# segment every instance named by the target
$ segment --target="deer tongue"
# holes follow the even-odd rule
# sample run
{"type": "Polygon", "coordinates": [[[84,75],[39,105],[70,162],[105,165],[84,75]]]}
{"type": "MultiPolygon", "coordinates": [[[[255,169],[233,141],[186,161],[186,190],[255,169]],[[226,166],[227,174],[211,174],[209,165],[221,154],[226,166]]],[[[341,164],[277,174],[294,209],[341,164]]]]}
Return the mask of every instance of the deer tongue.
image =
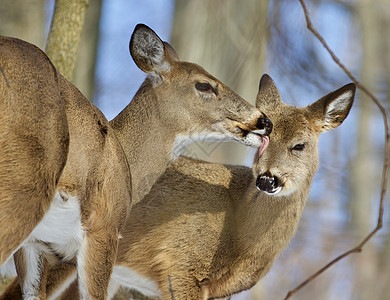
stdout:
{"type": "Polygon", "coordinates": [[[259,148],[259,156],[260,158],[267,147],[269,143],[269,137],[267,136],[262,136],[262,144],[259,148]]]}

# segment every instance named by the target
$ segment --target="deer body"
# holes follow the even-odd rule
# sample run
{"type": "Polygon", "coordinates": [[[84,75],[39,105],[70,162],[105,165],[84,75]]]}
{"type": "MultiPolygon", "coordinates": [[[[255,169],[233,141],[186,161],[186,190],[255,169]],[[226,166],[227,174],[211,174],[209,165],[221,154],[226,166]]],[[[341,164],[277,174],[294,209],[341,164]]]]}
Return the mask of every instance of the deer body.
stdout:
{"type": "Polygon", "coordinates": [[[141,291],[149,296],[171,299],[172,293],[176,299],[203,299],[224,297],[250,288],[269,271],[276,258],[292,239],[303,211],[318,164],[318,141],[320,133],[340,125],[348,114],[354,98],[355,85],[349,84],[304,108],[293,107],[283,103],[276,87],[268,76],[263,76],[256,105],[270,117],[274,125],[268,148],[260,148],[252,168],[207,163],[182,157],[168,169],[145,198],[134,206],[124,228],[112,277],[111,287],[119,286],[115,282],[141,291]],[[139,274],[139,282],[134,280],[135,276],[128,278],[124,269],[133,274],[139,274]]]}
{"type": "MultiPolygon", "coordinates": [[[[23,46],[22,56],[30,52],[41,57],[35,73],[27,78],[28,83],[35,75],[54,82],[48,84],[56,98],[50,98],[40,106],[53,108],[54,121],[45,121],[39,113],[39,98],[27,86],[25,94],[16,89],[13,94],[28,96],[28,108],[38,112],[37,119],[43,124],[34,133],[48,145],[42,150],[55,152],[51,161],[44,157],[36,169],[40,170],[44,166],[53,173],[50,187],[37,185],[33,180],[37,178],[47,184],[48,174],[32,174],[28,179],[29,188],[37,190],[40,194],[30,208],[25,205],[21,207],[29,219],[27,227],[21,215],[17,220],[4,219],[0,214],[1,229],[15,226],[16,237],[10,237],[11,231],[6,230],[0,241],[1,246],[9,245],[0,252],[1,262],[18,249],[14,257],[17,271],[24,298],[45,298],[46,275],[47,267],[55,262],[53,254],[61,261],[77,259],[77,273],[81,298],[105,299],[117,248],[119,232],[124,223],[131,200],[136,203],[146,194],[171,161],[178,156],[175,141],[179,138],[188,144],[192,135],[199,136],[210,134],[218,135],[219,139],[234,140],[253,146],[262,145],[262,134],[269,134],[272,125],[263,114],[197,65],[179,61],[176,54],[169,44],[163,43],[151,29],[143,25],[138,25],[132,36],[130,51],[136,64],[149,75],[130,104],[109,124],[100,111],[87,101],[76,88],[59,74],[40,50],[22,41],[3,38],[5,48],[14,42],[23,46]],[[61,134],[53,135],[47,142],[44,135],[51,132],[50,123],[54,124],[61,134]],[[71,217],[72,221],[66,226],[58,215],[62,213],[71,217]],[[60,151],[51,149],[52,144],[60,144],[60,151]],[[42,64],[49,67],[42,75],[42,64]]],[[[0,60],[1,65],[12,87],[13,82],[8,74],[15,67],[15,63],[28,63],[12,57],[9,61],[0,60]]],[[[19,200],[11,197],[3,198],[4,193],[0,193],[0,202],[13,208],[19,200]]],[[[26,131],[23,126],[14,126],[14,131],[26,131]]],[[[13,102],[6,95],[2,101],[13,102]]],[[[18,120],[21,115],[9,115],[18,120]]],[[[20,99],[19,104],[24,105],[25,99],[20,99]]],[[[6,193],[11,193],[13,188],[7,188],[6,193]]],[[[33,161],[41,157],[29,157],[33,161]]],[[[0,178],[9,179],[3,173],[0,178]]],[[[9,299],[6,292],[2,297],[9,299]]],[[[19,197],[27,197],[22,192],[19,197]]]]}
{"type": "Polygon", "coordinates": [[[175,299],[202,299],[223,297],[250,288],[264,275],[268,272],[277,256],[286,246],[294,234],[304,207],[306,198],[305,192],[297,192],[296,197],[282,196],[277,199],[256,189],[256,182],[250,168],[231,166],[217,165],[182,157],[170,167],[145,199],[134,207],[130,215],[135,216],[126,223],[112,277],[112,281],[137,290],[151,297],[160,296],[165,299],[170,299],[168,280],[169,275],[175,299]],[[127,277],[126,269],[149,280],[148,285],[134,280],[136,276],[127,277]],[[165,209],[162,215],[160,208],[163,204],[165,209]]]}
{"type": "MultiPolygon", "coordinates": [[[[347,85],[304,108],[293,107],[283,103],[276,87],[271,79],[265,75],[261,81],[256,105],[272,118],[274,127],[267,150],[267,141],[260,147],[252,168],[209,163],[182,157],[169,167],[145,197],[133,207],[123,229],[115,265],[110,284],[110,297],[121,284],[137,290],[148,296],[169,299],[197,299],[220,298],[248,289],[269,271],[274,261],[294,235],[303,210],[318,163],[318,139],[320,133],[338,126],[347,116],[352,105],[355,89],[353,84],[347,85]]],[[[50,271],[48,291],[53,297],[59,295],[72,278],[72,266],[61,266],[50,271]]],[[[70,299],[78,293],[72,284],[60,299],[70,299]]]]}
{"type": "MultiPolygon", "coordinates": [[[[0,257],[2,262],[15,252],[16,267],[25,298],[44,297],[44,293],[38,292],[41,278],[45,276],[45,266],[48,262],[46,253],[55,252],[62,260],[74,257],[84,240],[93,253],[93,243],[98,233],[103,240],[101,245],[107,248],[107,262],[116,252],[119,230],[123,225],[131,199],[131,189],[130,174],[126,158],[114,132],[101,112],[85,99],[77,89],[59,74],[44,54],[37,48],[25,42],[15,39],[0,37],[0,64],[2,68],[1,89],[1,116],[2,122],[0,176],[0,201],[1,205],[0,220],[1,227],[0,242],[0,257]],[[61,205],[72,217],[74,222],[62,223],[61,205]],[[103,207],[109,207],[105,213],[107,219],[103,220],[95,213],[103,207]],[[110,186],[118,184],[119,188],[115,193],[110,192],[110,186]],[[97,226],[107,226],[104,233],[99,231],[97,226]],[[53,216],[52,211],[58,212],[53,216]]],[[[94,271],[85,260],[80,264],[87,274],[94,271]]],[[[83,287],[89,285],[85,280],[80,280],[83,287]]],[[[108,274],[102,281],[110,279],[108,274]]],[[[100,268],[105,261],[95,267],[100,268]]],[[[104,293],[104,288],[98,291],[104,293]]]]}

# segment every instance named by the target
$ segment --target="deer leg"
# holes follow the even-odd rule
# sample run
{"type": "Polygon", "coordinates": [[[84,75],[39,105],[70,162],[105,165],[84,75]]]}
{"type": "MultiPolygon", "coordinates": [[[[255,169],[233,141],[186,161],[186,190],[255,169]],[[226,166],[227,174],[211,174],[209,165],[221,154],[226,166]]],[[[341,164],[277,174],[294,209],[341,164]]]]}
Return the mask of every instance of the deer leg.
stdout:
{"type": "Polygon", "coordinates": [[[0,296],[0,300],[19,300],[23,298],[22,294],[18,279],[19,278],[16,278],[8,285],[0,296]]]}
{"type": "Polygon", "coordinates": [[[170,300],[191,299],[208,300],[208,289],[203,286],[202,283],[198,282],[194,277],[181,274],[177,274],[176,276],[174,275],[167,277],[163,284],[160,284],[160,289],[162,293],[163,299],[170,300]]]}
{"type": "MultiPolygon", "coordinates": [[[[78,289],[77,285],[72,289],[69,288],[76,282],[77,272],[76,266],[72,264],[64,263],[60,263],[51,267],[47,274],[46,283],[46,297],[49,299],[57,299],[61,295],[62,295],[61,299],[77,299],[78,293],[78,289]],[[69,292],[65,292],[69,290],[69,292]]],[[[18,278],[15,278],[6,288],[1,296],[0,295],[0,300],[19,300],[23,298],[22,292],[20,286],[18,278]]]]}
{"type": "MultiPolygon", "coordinates": [[[[56,138],[39,140],[42,134],[38,129],[26,135],[16,134],[14,128],[7,132],[2,131],[0,141],[0,208],[0,265],[6,261],[23,243],[45,215],[53,199],[58,181],[66,162],[68,149],[67,128],[65,125],[58,130],[49,131],[58,138],[58,142],[53,142],[56,138]]],[[[63,120],[58,120],[59,125],[63,120]]]]}
{"type": "MultiPolygon", "coordinates": [[[[55,186],[53,183],[50,188],[47,185],[42,187],[38,185],[31,184],[33,190],[20,191],[22,188],[19,183],[14,185],[14,191],[6,190],[0,185],[0,205],[2,208],[0,211],[0,228],[2,228],[0,235],[0,265],[10,257],[18,249],[41,220],[48,209],[53,198],[55,190],[55,186]]],[[[2,178],[2,173],[0,170],[0,178],[2,178]]],[[[20,178],[20,182],[25,179],[20,178]]]]}
{"type": "Polygon", "coordinates": [[[98,232],[93,232],[89,230],[86,236],[81,249],[78,254],[77,261],[78,276],[80,297],[82,299],[106,299],[110,278],[114,264],[118,246],[118,234],[110,234],[98,232]]]}
{"type": "Polygon", "coordinates": [[[61,263],[51,267],[47,277],[46,293],[48,299],[75,299],[79,299],[78,289],[76,284],[76,287],[71,294],[67,293],[71,286],[76,282],[77,274],[77,267],[73,264],[65,263],[61,263]],[[69,297],[64,297],[65,294],[69,297]],[[61,296],[62,294],[62,298],[57,298],[61,296]]]}
{"type": "Polygon", "coordinates": [[[26,244],[14,254],[15,265],[17,273],[23,299],[35,300],[36,299],[46,299],[46,277],[48,269],[48,262],[43,253],[39,248],[34,245],[26,244]]]}
{"type": "MultiPolygon", "coordinates": [[[[62,300],[74,299],[78,299],[80,298],[79,291],[79,284],[77,279],[71,282],[64,291],[57,294],[57,292],[55,298],[53,295],[53,299],[62,300]]],[[[117,282],[113,282],[111,279],[108,290],[108,299],[112,299],[118,290],[119,290],[120,286],[117,282]]],[[[47,289],[50,289],[48,285],[47,289]]],[[[49,290],[48,291],[48,296],[49,294],[49,290]]]]}

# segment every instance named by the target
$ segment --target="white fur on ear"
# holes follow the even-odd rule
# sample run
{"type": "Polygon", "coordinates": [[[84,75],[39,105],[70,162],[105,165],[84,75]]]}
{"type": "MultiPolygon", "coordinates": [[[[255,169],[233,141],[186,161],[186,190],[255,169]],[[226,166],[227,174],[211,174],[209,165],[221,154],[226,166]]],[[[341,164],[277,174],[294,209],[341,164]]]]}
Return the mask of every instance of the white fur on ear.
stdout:
{"type": "Polygon", "coordinates": [[[331,129],[338,127],[345,119],[348,115],[353,103],[356,89],[356,84],[351,83],[342,87],[335,91],[330,93],[308,106],[308,111],[311,117],[320,129],[321,132],[325,132],[331,129]]]}
{"type": "Polygon", "coordinates": [[[132,36],[130,43],[130,51],[133,58],[139,68],[145,72],[155,75],[159,74],[162,72],[166,72],[170,70],[170,64],[166,61],[164,49],[164,45],[162,41],[154,31],[145,25],[141,24],[138,24],[135,29],[132,36]]]}
{"type": "Polygon", "coordinates": [[[326,110],[324,116],[324,123],[325,121],[324,127],[328,127],[329,129],[334,128],[334,122],[341,117],[344,119],[342,116],[346,114],[345,112],[348,111],[351,104],[351,99],[354,95],[353,91],[349,90],[348,90],[341,94],[332,101],[329,104],[326,108],[326,110]]]}

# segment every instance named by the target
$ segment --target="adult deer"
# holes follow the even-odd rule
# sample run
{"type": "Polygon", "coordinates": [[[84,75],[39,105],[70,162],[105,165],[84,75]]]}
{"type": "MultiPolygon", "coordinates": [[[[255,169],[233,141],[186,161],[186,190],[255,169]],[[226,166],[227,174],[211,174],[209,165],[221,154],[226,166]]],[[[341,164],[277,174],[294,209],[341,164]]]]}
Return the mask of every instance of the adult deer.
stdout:
{"type": "MultiPolygon", "coordinates": [[[[161,297],[165,299],[186,299],[203,299],[224,297],[250,288],[269,271],[274,261],[294,235],[308,196],[313,177],[318,167],[318,141],[320,133],[339,126],[347,116],[353,103],[355,84],[349,84],[325,96],[307,107],[301,108],[288,105],[283,102],[273,81],[266,74],[261,80],[256,105],[272,119],[274,126],[267,150],[267,141],[258,151],[252,168],[208,163],[181,157],[167,170],[144,199],[133,207],[124,228],[110,285],[112,294],[119,285],[135,289],[150,297],[161,297]]],[[[71,276],[70,267],[53,270],[48,290],[56,289],[71,276]]],[[[63,295],[63,299],[71,299],[76,291],[72,287],[63,295]]]]}
{"type": "Polygon", "coordinates": [[[100,111],[88,102],[77,89],[60,75],[42,51],[26,42],[4,37],[0,37],[0,106],[1,110],[0,161],[0,264],[14,253],[14,257],[23,297],[32,299],[45,297],[46,267],[53,256],[62,261],[76,259],[81,298],[104,299],[117,250],[118,236],[126,218],[131,193],[133,203],[137,203],[149,190],[171,161],[176,159],[184,147],[197,139],[214,140],[234,140],[256,148],[262,144],[263,134],[268,135],[273,125],[260,111],[245,101],[198,65],[180,61],[172,47],[163,41],[147,26],[141,24],[136,26],[130,41],[130,52],[135,62],[148,76],[130,104],[109,124],[100,111]],[[132,175],[131,183],[128,164],[132,175]]]}

